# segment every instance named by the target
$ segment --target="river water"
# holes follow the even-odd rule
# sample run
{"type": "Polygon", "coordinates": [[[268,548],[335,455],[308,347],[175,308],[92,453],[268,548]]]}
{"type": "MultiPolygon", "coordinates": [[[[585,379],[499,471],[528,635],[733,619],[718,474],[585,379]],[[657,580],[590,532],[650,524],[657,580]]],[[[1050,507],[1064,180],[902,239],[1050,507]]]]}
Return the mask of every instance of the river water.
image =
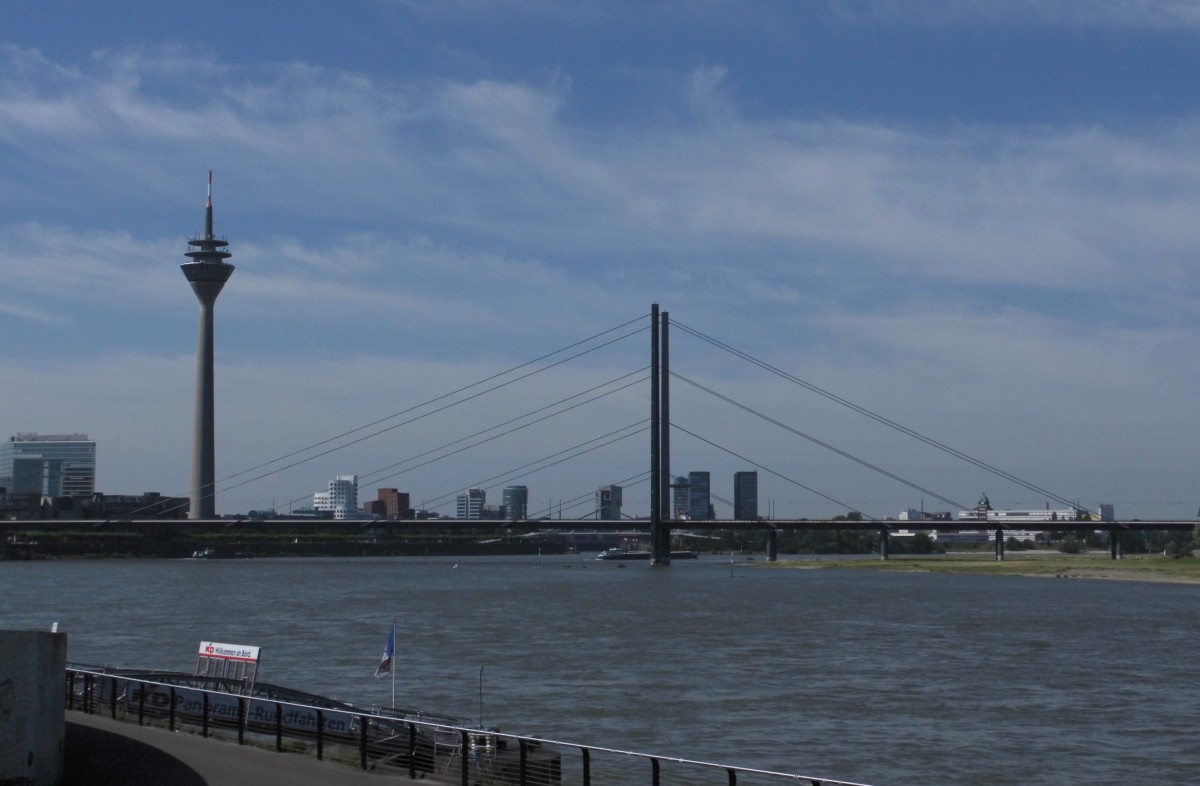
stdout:
{"type": "Polygon", "coordinates": [[[676,563],[668,568],[596,562],[588,555],[497,559],[419,558],[213,561],[83,561],[0,563],[0,627],[67,630],[72,663],[192,670],[201,639],[263,647],[259,679],[357,702],[390,703],[391,681],[373,679],[394,616],[397,620],[397,705],[477,719],[510,733],[877,784],[1191,784],[1200,779],[1198,684],[1200,680],[1200,585],[837,570],[772,569],[723,557],[676,563]]]}

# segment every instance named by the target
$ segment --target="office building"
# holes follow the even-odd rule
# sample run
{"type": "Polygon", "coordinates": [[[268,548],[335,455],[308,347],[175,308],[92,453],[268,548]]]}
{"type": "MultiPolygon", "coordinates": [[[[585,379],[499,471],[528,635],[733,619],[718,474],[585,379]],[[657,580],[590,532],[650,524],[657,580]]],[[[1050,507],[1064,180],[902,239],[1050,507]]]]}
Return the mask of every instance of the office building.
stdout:
{"type": "Polygon", "coordinates": [[[1099,515],[1092,515],[1077,507],[1058,509],[1050,509],[1048,503],[1044,509],[1013,509],[997,510],[993,509],[985,493],[973,510],[965,511],[958,511],[956,519],[961,520],[983,520],[1004,522],[1006,526],[1026,522],[1065,521],[1082,521],[1097,518],[1101,520],[1115,520],[1115,514],[1111,504],[1102,504],[1099,515]]]}
{"type": "Polygon", "coordinates": [[[95,492],[96,464],[96,443],[83,434],[40,435],[35,433],[21,433],[0,444],[0,485],[9,495],[26,494],[54,497],[91,497],[95,492]]]}
{"type": "Polygon", "coordinates": [[[609,521],[621,519],[622,493],[622,487],[618,485],[607,485],[600,487],[596,493],[596,518],[600,520],[609,521]]]}
{"type": "Polygon", "coordinates": [[[749,521],[758,519],[757,476],[757,471],[739,471],[734,474],[734,520],[749,521]]]}
{"type": "Polygon", "coordinates": [[[479,488],[470,488],[466,494],[458,495],[457,500],[457,518],[477,520],[481,518],[486,501],[486,492],[479,488]]]}
{"type": "Polygon", "coordinates": [[[689,486],[687,478],[682,476],[676,476],[670,486],[672,495],[671,518],[679,520],[688,518],[688,492],[689,486]]]}
{"type": "Polygon", "coordinates": [[[528,487],[521,485],[507,486],[503,491],[502,503],[505,511],[504,518],[511,521],[523,520],[528,517],[528,487]]]}
{"type": "Polygon", "coordinates": [[[688,517],[692,520],[709,520],[713,518],[713,513],[710,498],[710,473],[706,471],[694,471],[689,473],[688,480],[688,517]]]}
{"type": "Polygon", "coordinates": [[[401,492],[394,488],[381,488],[377,489],[377,505],[373,506],[372,512],[385,519],[394,520],[412,518],[412,513],[409,493],[401,492]]]}

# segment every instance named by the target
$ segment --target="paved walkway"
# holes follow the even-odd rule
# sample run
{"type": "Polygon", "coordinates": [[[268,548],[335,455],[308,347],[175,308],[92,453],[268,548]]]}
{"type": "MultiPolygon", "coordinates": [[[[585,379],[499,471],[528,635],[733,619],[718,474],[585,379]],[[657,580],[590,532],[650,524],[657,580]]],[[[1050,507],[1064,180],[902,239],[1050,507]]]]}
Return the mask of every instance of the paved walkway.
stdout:
{"type": "Polygon", "coordinates": [[[317,786],[336,784],[383,786],[414,783],[406,777],[365,772],[344,764],[320,761],[309,755],[281,753],[183,732],[172,732],[159,728],[145,727],[75,711],[67,711],[66,716],[64,775],[63,786],[134,786],[170,784],[178,786],[317,786]]]}

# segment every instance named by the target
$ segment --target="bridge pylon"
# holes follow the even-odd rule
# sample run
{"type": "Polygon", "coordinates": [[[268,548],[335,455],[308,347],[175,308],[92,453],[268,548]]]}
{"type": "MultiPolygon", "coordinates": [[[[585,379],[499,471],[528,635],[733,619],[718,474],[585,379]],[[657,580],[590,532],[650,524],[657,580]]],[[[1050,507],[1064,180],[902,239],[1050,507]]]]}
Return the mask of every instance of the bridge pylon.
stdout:
{"type": "Polygon", "coordinates": [[[671,560],[671,531],[669,514],[664,518],[664,507],[670,504],[667,489],[670,477],[669,456],[669,360],[667,331],[668,313],[659,311],[659,306],[656,302],[651,308],[651,510],[651,565],[669,565],[671,560]]]}

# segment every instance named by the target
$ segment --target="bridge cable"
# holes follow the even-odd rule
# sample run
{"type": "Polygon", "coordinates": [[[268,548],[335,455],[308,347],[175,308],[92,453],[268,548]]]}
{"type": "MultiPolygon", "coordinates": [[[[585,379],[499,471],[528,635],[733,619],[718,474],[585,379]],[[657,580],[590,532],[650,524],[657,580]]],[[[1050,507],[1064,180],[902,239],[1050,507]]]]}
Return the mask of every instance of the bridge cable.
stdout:
{"type": "MultiPolygon", "coordinates": [[[[557,361],[515,378],[457,400],[399,423],[355,439],[252,479],[256,480],[367,440],[478,398],[534,376],[642,332],[647,328],[641,328],[587,350],[557,361]]],[[[312,449],[386,421],[421,408],[478,385],[530,364],[526,363],[502,373],[408,408],[400,413],[387,417],[279,458],[224,478],[228,480],[312,449]]],[[[221,489],[238,488],[243,483],[221,489]]]]}
{"type": "MultiPolygon", "coordinates": [[[[626,322],[538,357],[445,393],[397,412],[263,463],[240,471],[222,479],[229,480],[306,452],[412,412],[502,377],[622,329],[646,317],[640,316],[626,322]]],[[[456,402],[461,403],[501,388],[605,347],[648,329],[644,327],[626,334],[512,380],[456,402]]],[[[414,421],[408,420],[404,425],[414,421]]]]}
{"type": "Polygon", "coordinates": [[[860,465],[923,493],[928,494],[949,505],[966,510],[965,506],[889,471],[823,441],[703,385],[672,371],[671,375],[721,400],[810,442],[835,453],[860,465]]]}
{"type": "MultiPolygon", "coordinates": [[[[469,435],[465,436],[394,463],[361,475],[362,482],[378,482],[378,480],[389,479],[403,473],[397,473],[386,478],[376,476],[410,462],[504,427],[595,391],[636,374],[641,374],[648,370],[647,366],[528,412],[469,435]]],[[[476,447],[496,438],[507,435],[594,402],[608,396],[645,382],[649,377],[642,376],[630,382],[519,426],[468,446],[464,449],[476,447]]],[[[458,450],[432,460],[434,461],[462,451],[458,450]]],[[[401,472],[406,472],[417,467],[412,467],[401,472]]],[[[424,466],[432,462],[427,462],[417,466],[424,466]]]]}
{"type": "MultiPolygon", "coordinates": [[[[368,440],[452,408],[543,372],[648,330],[648,328],[640,328],[530,372],[406,420],[279,467],[267,471],[231,485],[221,487],[220,491],[225,492],[238,488],[368,440]]],[[[390,416],[272,460],[222,478],[221,483],[298,455],[341,438],[418,409],[502,376],[541,360],[626,326],[628,322],[622,325],[534,360],[429,400],[390,416]]],[[[164,512],[182,508],[188,503],[182,503],[164,512]]]]}
{"type": "Polygon", "coordinates": [[[714,493],[710,492],[710,498],[715,500],[732,509],[735,507],[733,502],[714,493]]]}
{"type": "Polygon", "coordinates": [[[769,372],[869,418],[879,423],[997,476],[1085,513],[1093,512],[1077,503],[943,443],[898,423],[780,369],[768,363],[674,320],[672,326],[711,344],[769,372]]]}
{"type": "MultiPolygon", "coordinates": [[[[510,469],[477,482],[433,498],[432,503],[457,495],[462,491],[472,488],[483,488],[485,484],[501,478],[512,480],[528,476],[644,432],[650,418],[646,418],[615,430],[519,466],[510,469]],[[555,460],[524,473],[512,475],[551,459],[555,460]],[[619,436],[614,436],[624,431],[630,432],[619,436]],[[572,455],[563,456],[563,454],[578,451],[572,455]],[[588,444],[592,446],[585,449],[579,450],[588,444]],[[601,440],[608,440],[596,445],[601,440]]],[[[491,488],[500,483],[495,483],[491,488]]]]}
{"type": "MultiPolygon", "coordinates": [[[[296,456],[372,427],[417,410],[502,377],[546,359],[586,344],[644,319],[644,314],[608,329],[508,369],[481,379],[395,413],[310,445],[229,475],[217,481],[207,496],[214,496],[217,492],[215,486],[296,456]]],[[[376,432],[258,475],[236,484],[220,487],[222,492],[235,489],[353,445],[500,389],[643,332],[650,328],[643,327],[516,378],[500,384],[404,422],[376,432]]],[[[190,501],[160,511],[167,514],[190,504],[190,501]]],[[[155,505],[149,505],[131,512],[132,516],[151,509],[155,505]]]]}
{"type": "Polygon", "coordinates": [[[675,422],[671,422],[672,429],[678,430],[713,447],[725,452],[764,471],[832,503],[848,510],[874,522],[884,523],[878,519],[847,504],[805,485],[798,481],[754,461],[730,449],[698,435],[675,422]]]}
{"type": "MultiPolygon", "coordinates": [[[[628,488],[650,481],[650,471],[644,471],[608,484],[628,488]]],[[[561,510],[564,503],[568,510],[579,506],[595,498],[595,492],[589,492],[566,500],[560,500],[557,506],[561,510]]],[[[527,516],[527,520],[539,519],[543,521],[555,521],[548,516],[553,513],[555,505],[551,504],[547,511],[547,517],[535,516],[527,516]]],[[[589,516],[596,516],[599,511],[592,511],[589,516]]]]}
{"type": "MultiPolygon", "coordinates": [[[[362,476],[364,481],[377,482],[397,477],[408,472],[428,466],[441,460],[466,451],[537,424],[638,384],[645,381],[646,377],[640,377],[621,386],[523,424],[464,446],[385,476],[380,474],[389,470],[503,427],[616,382],[626,379],[630,376],[644,372],[643,368],[596,386],[475,433],[455,440],[385,467],[371,471],[362,476]]],[[[313,493],[302,497],[288,501],[288,505],[311,498],[313,493]]]]}
{"type": "Polygon", "coordinates": [[[645,431],[645,425],[649,419],[645,419],[641,421],[564,450],[484,479],[476,484],[453,491],[439,497],[435,497],[433,501],[456,495],[467,488],[493,488],[503,483],[525,477],[560,464],[641,433],[645,431]],[[638,429],[579,451],[571,455],[563,456],[554,461],[519,474],[513,474],[563,453],[578,449],[585,445],[632,428],[638,429]],[[493,481],[499,481],[489,486],[482,485],[493,481]]]}

